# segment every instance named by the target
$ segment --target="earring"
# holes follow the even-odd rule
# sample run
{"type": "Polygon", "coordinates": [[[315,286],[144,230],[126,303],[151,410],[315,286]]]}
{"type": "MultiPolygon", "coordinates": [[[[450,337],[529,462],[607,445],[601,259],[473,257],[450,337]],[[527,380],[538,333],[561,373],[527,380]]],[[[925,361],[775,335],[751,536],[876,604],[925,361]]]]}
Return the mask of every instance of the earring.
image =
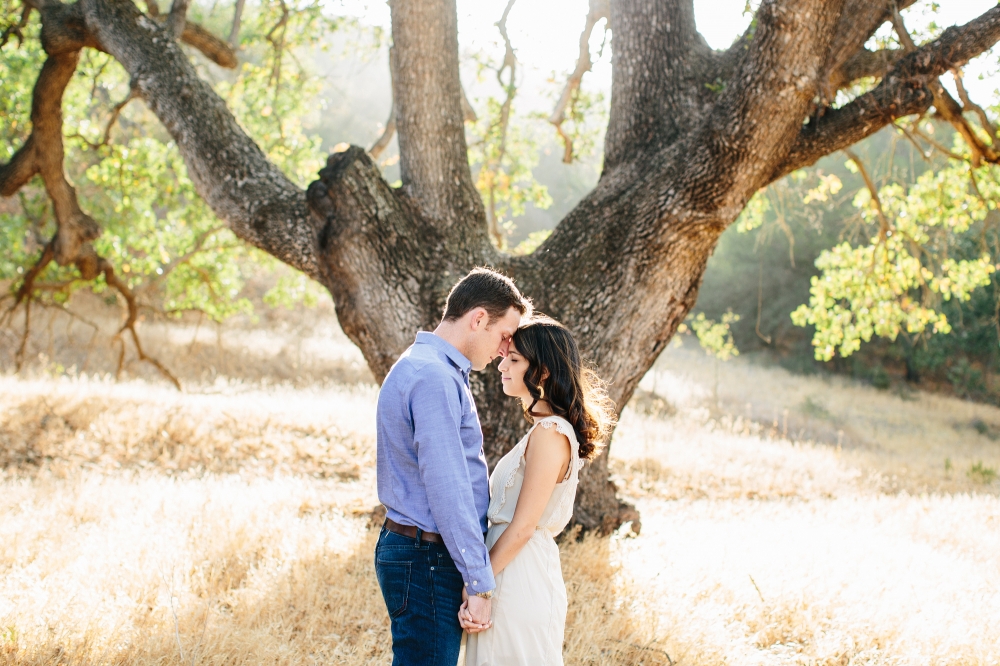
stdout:
{"type": "Polygon", "coordinates": [[[544,391],[544,387],[540,384],[538,388],[539,394],[539,400],[544,400],[545,393],[544,391]]]}

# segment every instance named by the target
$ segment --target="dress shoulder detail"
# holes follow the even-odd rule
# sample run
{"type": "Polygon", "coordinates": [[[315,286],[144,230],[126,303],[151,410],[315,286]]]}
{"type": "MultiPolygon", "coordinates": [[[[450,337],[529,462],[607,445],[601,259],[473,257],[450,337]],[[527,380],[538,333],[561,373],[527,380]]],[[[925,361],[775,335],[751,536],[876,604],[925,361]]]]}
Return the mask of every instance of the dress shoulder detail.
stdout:
{"type": "Polygon", "coordinates": [[[572,442],[576,443],[577,439],[576,434],[571,424],[565,418],[558,416],[549,416],[541,419],[535,424],[547,429],[555,428],[560,433],[567,437],[572,442]]]}

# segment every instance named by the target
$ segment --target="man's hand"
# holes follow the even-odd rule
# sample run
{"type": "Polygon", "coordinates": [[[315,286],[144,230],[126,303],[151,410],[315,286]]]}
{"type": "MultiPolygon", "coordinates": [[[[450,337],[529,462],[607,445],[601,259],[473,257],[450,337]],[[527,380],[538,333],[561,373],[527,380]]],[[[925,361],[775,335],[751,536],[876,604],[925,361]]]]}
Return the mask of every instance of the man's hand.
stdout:
{"type": "Polygon", "coordinates": [[[460,624],[464,630],[471,634],[483,631],[492,627],[492,623],[490,619],[491,611],[491,600],[476,596],[469,596],[466,590],[463,587],[463,603],[459,611],[459,618],[460,624]]]}

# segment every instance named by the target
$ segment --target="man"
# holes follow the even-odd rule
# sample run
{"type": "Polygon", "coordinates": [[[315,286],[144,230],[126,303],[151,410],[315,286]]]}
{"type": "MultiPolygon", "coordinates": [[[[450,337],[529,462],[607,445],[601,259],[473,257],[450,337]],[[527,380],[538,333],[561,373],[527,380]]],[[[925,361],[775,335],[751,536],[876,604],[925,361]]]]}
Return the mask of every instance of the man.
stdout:
{"type": "Polygon", "coordinates": [[[451,289],[442,320],[433,333],[421,332],[388,373],[380,391],[377,412],[377,467],[378,497],[388,511],[375,551],[376,573],[391,620],[394,666],[442,664],[456,666],[462,633],[457,614],[466,594],[473,619],[483,627],[489,626],[494,579],[484,538],[489,497],[488,473],[479,418],[469,384],[469,370],[484,370],[496,356],[503,356],[523,316],[530,314],[530,305],[509,278],[489,269],[474,269],[451,289]]]}

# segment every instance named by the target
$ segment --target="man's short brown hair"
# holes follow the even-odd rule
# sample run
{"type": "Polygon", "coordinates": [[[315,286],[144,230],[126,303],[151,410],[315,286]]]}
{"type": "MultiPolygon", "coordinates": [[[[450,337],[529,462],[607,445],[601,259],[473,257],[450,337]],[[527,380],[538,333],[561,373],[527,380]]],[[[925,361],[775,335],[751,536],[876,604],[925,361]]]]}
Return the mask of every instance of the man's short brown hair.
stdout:
{"type": "Polygon", "coordinates": [[[506,315],[512,306],[523,316],[530,316],[532,308],[530,301],[521,294],[510,278],[489,268],[475,268],[453,286],[447,298],[443,321],[456,321],[473,309],[481,307],[488,312],[490,324],[506,315]]]}

